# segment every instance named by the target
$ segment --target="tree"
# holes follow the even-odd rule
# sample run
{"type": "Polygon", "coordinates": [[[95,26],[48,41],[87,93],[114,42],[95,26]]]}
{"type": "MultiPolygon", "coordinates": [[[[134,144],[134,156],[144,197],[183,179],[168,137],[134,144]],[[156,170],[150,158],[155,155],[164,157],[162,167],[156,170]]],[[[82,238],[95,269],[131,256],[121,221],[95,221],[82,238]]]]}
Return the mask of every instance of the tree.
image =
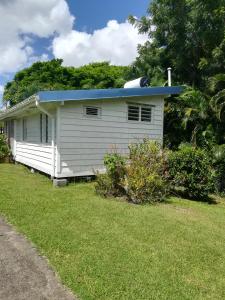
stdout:
{"type": "Polygon", "coordinates": [[[110,88],[115,88],[122,87],[125,82],[128,75],[128,67],[112,66],[107,62],[98,63],[94,63],[84,66],[78,68],[62,66],[63,60],[57,59],[45,62],[35,62],[32,66],[17,73],[12,81],[6,85],[3,97],[4,101],[10,100],[12,105],[14,105],[35,93],[41,90],[56,90],[79,89],[110,88]]]}
{"type": "Polygon", "coordinates": [[[134,17],[130,17],[130,22],[137,26],[140,32],[149,34],[150,42],[139,48],[139,56],[134,64],[134,68],[137,72],[148,69],[154,81],[154,73],[160,69],[161,77],[165,79],[164,72],[168,66],[174,68],[174,78],[175,82],[183,83],[200,88],[204,89],[207,82],[207,78],[213,76],[218,73],[225,73],[225,28],[224,24],[225,14],[225,0],[153,0],[148,9],[148,16],[138,20],[134,17]]]}
{"type": "Polygon", "coordinates": [[[175,98],[171,97],[166,101],[165,126],[166,143],[175,148],[180,143],[185,141],[200,145],[219,143],[225,143],[225,137],[224,131],[225,123],[225,87],[224,83],[225,69],[225,0],[152,0],[147,11],[148,15],[139,19],[132,17],[129,18],[131,23],[139,29],[140,33],[148,33],[149,37],[149,41],[143,46],[139,46],[139,56],[132,65],[131,72],[136,75],[148,75],[151,85],[161,85],[166,83],[166,70],[169,66],[173,68],[173,83],[185,85],[190,87],[180,96],[175,98]]]}

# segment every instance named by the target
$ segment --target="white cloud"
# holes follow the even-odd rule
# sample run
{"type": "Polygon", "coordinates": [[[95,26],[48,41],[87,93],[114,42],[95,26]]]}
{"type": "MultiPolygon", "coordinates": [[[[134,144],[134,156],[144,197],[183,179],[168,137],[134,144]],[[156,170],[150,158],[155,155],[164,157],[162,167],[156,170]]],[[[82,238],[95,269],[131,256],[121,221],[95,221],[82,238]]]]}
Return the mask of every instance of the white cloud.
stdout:
{"type": "Polygon", "coordinates": [[[0,94],[3,94],[4,90],[4,86],[0,85],[0,94]]]}
{"type": "Polygon", "coordinates": [[[106,27],[102,29],[94,31],[92,35],[74,30],[66,34],[62,34],[54,38],[52,47],[54,56],[58,58],[62,58],[64,61],[64,65],[80,66],[91,62],[104,61],[110,61],[111,64],[120,65],[128,65],[134,60],[137,55],[137,44],[143,44],[147,41],[148,37],[147,35],[142,35],[138,34],[138,30],[126,21],[125,23],[118,23],[115,19],[108,22],[106,27]]]}
{"type": "Polygon", "coordinates": [[[4,90],[4,86],[0,85],[0,109],[1,107],[1,100],[3,96],[4,90]]]}
{"type": "Polygon", "coordinates": [[[33,49],[28,44],[33,40],[30,36],[46,38],[56,33],[61,34],[65,34],[71,31],[73,25],[74,17],[70,14],[68,6],[65,0],[46,0],[42,1],[38,0],[6,0],[8,1],[1,0],[0,3],[0,68],[0,73],[14,72],[20,68],[35,60],[35,56],[33,56],[33,49]]]}
{"type": "Polygon", "coordinates": [[[110,61],[111,64],[120,65],[127,65],[131,63],[137,55],[137,44],[143,44],[147,39],[147,35],[139,35],[137,29],[127,22],[119,24],[116,20],[109,21],[106,27],[95,31],[91,34],[74,30],[73,25],[75,17],[71,14],[66,0],[0,0],[0,75],[4,75],[15,72],[19,69],[26,67],[38,60],[44,61],[49,59],[47,54],[43,52],[40,56],[36,56],[34,47],[32,43],[36,37],[45,38],[53,37],[51,49],[55,58],[62,58],[64,61],[64,65],[78,66],[97,61],[110,61]]]}

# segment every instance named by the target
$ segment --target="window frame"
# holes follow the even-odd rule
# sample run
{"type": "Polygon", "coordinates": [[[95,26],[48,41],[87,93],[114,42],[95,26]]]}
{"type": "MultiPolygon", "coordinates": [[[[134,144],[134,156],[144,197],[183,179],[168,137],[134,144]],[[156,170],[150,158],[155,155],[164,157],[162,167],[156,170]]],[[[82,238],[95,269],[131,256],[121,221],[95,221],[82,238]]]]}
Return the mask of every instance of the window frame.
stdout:
{"type": "Polygon", "coordinates": [[[40,139],[40,143],[43,144],[50,144],[49,137],[49,119],[48,115],[41,113],[39,118],[39,127],[40,139]]]}
{"type": "Polygon", "coordinates": [[[99,119],[101,118],[102,114],[102,112],[101,107],[97,106],[89,105],[85,105],[87,106],[83,106],[83,113],[84,117],[88,118],[99,119]],[[89,115],[87,114],[87,110],[88,108],[97,109],[98,113],[97,115],[89,115]]]}
{"type": "Polygon", "coordinates": [[[27,118],[23,117],[25,118],[22,118],[22,141],[25,142],[27,141],[27,118]]]}
{"type": "Polygon", "coordinates": [[[45,143],[48,144],[49,142],[49,127],[48,129],[49,125],[49,120],[48,115],[45,115],[45,143]]]}
{"type": "Polygon", "coordinates": [[[141,103],[134,103],[130,102],[128,103],[127,104],[127,120],[128,122],[137,123],[142,123],[149,124],[153,122],[153,110],[155,106],[156,105],[141,103]],[[129,107],[131,106],[138,107],[138,120],[130,120],[129,117],[129,107]],[[150,120],[151,121],[143,120],[142,119],[142,109],[144,108],[149,108],[151,109],[150,120]]]}
{"type": "Polygon", "coordinates": [[[41,112],[40,116],[40,120],[39,118],[40,122],[39,124],[40,126],[40,143],[43,143],[43,115],[41,112]]]}

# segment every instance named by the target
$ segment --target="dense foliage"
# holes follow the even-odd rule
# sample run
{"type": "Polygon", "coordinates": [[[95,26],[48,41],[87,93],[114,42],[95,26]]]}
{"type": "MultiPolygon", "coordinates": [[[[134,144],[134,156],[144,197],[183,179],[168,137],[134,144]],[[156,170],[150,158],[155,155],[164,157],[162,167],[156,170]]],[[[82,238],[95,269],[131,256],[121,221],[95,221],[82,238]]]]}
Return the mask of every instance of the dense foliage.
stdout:
{"type": "Polygon", "coordinates": [[[6,139],[4,135],[0,134],[0,162],[4,160],[10,153],[10,152],[6,139]]]}
{"type": "Polygon", "coordinates": [[[30,67],[19,72],[15,75],[14,80],[10,82],[6,85],[3,98],[6,101],[10,100],[13,105],[21,101],[35,93],[41,90],[65,90],[74,89],[115,88],[122,87],[126,80],[128,67],[116,66],[111,66],[108,62],[94,63],[84,66],[78,68],[62,66],[62,60],[58,59],[53,59],[55,60],[44,62],[36,62],[30,67]]]}
{"type": "Polygon", "coordinates": [[[216,145],[212,150],[212,156],[213,166],[215,170],[216,177],[215,178],[215,191],[219,193],[225,193],[225,145],[216,145]]]}
{"type": "Polygon", "coordinates": [[[123,181],[125,176],[125,172],[126,158],[123,156],[117,153],[114,153],[110,154],[106,154],[104,158],[104,164],[106,168],[106,172],[105,174],[101,174],[97,173],[97,177],[96,192],[100,195],[105,196],[103,197],[116,196],[123,196],[124,194],[124,188],[122,184],[122,180],[123,181]]]}
{"type": "Polygon", "coordinates": [[[225,182],[225,148],[221,146],[213,151],[209,151],[186,144],[180,145],[179,149],[174,151],[166,149],[162,150],[159,144],[144,138],[143,143],[133,144],[129,145],[129,154],[126,158],[117,153],[107,154],[104,161],[106,172],[105,174],[97,174],[96,187],[96,192],[105,197],[115,196],[124,197],[129,201],[136,204],[149,203],[153,203],[163,201],[168,195],[175,194],[189,198],[204,201],[209,199],[210,192],[224,192],[225,182]]]}
{"type": "Polygon", "coordinates": [[[189,198],[201,200],[202,199],[207,199],[209,193],[214,190],[214,173],[211,162],[208,155],[206,151],[202,149],[192,147],[189,145],[181,145],[178,151],[174,151],[169,153],[168,160],[168,168],[169,178],[171,185],[175,191],[183,192],[185,196],[189,197],[189,198]]]}
{"type": "Polygon", "coordinates": [[[126,191],[128,199],[134,203],[143,203],[147,202],[150,203],[159,202],[165,199],[168,191],[167,183],[164,176],[164,161],[165,163],[164,153],[161,149],[161,147],[158,143],[150,141],[146,139],[142,143],[136,144],[131,144],[129,148],[130,152],[129,163],[126,168],[126,174],[124,184],[126,191]]]}
{"type": "Polygon", "coordinates": [[[161,149],[160,145],[155,142],[153,142],[146,139],[142,143],[136,144],[131,144],[129,147],[129,156],[126,158],[116,153],[106,155],[104,161],[106,168],[106,174],[97,174],[96,190],[98,194],[105,196],[124,196],[129,201],[136,204],[160,202],[160,201],[164,200],[168,190],[168,186],[164,174],[164,153],[161,149]]]}
{"type": "Polygon", "coordinates": [[[140,33],[149,33],[149,41],[143,46],[139,47],[139,55],[133,65],[132,74],[136,76],[148,74],[151,85],[158,85],[165,84],[167,79],[166,72],[167,67],[173,67],[173,84],[184,84],[191,87],[186,94],[176,98],[170,98],[166,104],[165,133],[168,146],[176,147],[182,142],[192,142],[201,146],[211,143],[225,143],[225,137],[224,131],[225,123],[225,8],[225,0],[152,0],[148,9],[148,16],[144,17],[139,20],[130,16],[130,21],[139,28],[140,33]]]}

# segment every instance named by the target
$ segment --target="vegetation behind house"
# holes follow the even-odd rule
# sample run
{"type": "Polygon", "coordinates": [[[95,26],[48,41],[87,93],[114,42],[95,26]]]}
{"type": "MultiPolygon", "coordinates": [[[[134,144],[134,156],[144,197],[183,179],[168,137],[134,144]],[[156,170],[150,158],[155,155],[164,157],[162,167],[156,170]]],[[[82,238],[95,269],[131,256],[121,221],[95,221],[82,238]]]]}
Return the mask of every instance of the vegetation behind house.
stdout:
{"type": "Polygon", "coordinates": [[[3,97],[4,101],[11,100],[11,105],[15,105],[25,99],[39,91],[44,90],[60,90],[83,89],[92,89],[115,88],[122,87],[126,80],[128,67],[116,66],[111,66],[108,62],[96,63],[91,64],[77,68],[73,67],[66,67],[62,65],[62,59],[55,59],[47,62],[35,62],[32,66],[17,73],[12,81],[7,84],[5,88],[3,97]]]}

